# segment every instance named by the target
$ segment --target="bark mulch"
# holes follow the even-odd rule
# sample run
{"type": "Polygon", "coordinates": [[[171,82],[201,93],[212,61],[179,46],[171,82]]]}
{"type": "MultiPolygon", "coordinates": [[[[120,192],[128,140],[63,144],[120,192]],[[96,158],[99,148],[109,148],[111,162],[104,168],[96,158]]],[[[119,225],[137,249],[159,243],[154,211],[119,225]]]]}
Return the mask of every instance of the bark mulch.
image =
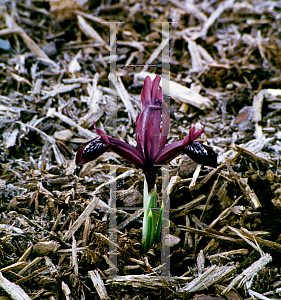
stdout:
{"type": "MultiPolygon", "coordinates": [[[[214,1],[208,0],[188,1],[168,0],[158,1],[14,0],[2,0],[0,4],[0,276],[0,299],[201,299],[276,299],[281,297],[281,227],[280,223],[281,203],[280,155],[281,147],[281,6],[279,1],[214,1]],[[170,254],[170,276],[162,276],[161,244],[156,244],[145,253],[142,246],[142,213],[143,173],[111,151],[82,167],[75,166],[75,153],[82,144],[95,137],[93,121],[107,132],[135,146],[135,119],[140,110],[140,94],[145,76],[162,73],[162,50],[169,47],[170,103],[171,126],[168,142],[176,141],[187,134],[192,125],[205,128],[199,140],[214,149],[218,154],[219,165],[216,169],[198,165],[182,154],[169,165],[170,234],[167,238],[170,254]],[[116,184],[117,206],[129,209],[117,209],[117,266],[113,264],[109,251],[110,195],[110,184],[116,184]],[[110,77],[110,42],[115,33],[117,37],[116,59],[117,81],[110,77]],[[111,97],[117,90],[117,107],[112,107],[111,97]],[[110,131],[109,124],[117,116],[117,127],[110,131]],[[110,23],[120,22],[110,36],[110,23]],[[118,276],[111,277],[112,272],[117,272],[118,276]]],[[[157,189],[161,200],[162,174],[160,170],[157,179],[157,189]]]]}

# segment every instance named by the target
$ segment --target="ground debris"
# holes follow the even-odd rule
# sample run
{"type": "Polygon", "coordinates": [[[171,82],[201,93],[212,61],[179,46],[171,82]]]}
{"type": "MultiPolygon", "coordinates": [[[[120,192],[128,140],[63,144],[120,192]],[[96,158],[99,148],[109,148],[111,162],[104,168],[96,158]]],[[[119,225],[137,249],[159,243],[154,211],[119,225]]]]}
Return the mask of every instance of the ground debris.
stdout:
{"type": "Polygon", "coordinates": [[[281,116],[280,2],[276,1],[187,1],[111,1],[61,0],[57,1],[5,0],[0,3],[0,161],[0,259],[1,285],[0,298],[25,299],[217,299],[278,298],[280,294],[281,266],[280,259],[281,244],[280,225],[281,201],[280,157],[281,149],[281,116]],[[170,162],[169,172],[170,180],[166,191],[162,191],[161,171],[157,176],[157,188],[159,200],[163,192],[169,194],[169,233],[165,236],[169,260],[163,261],[161,244],[156,244],[144,253],[142,245],[142,215],[143,173],[113,152],[106,153],[81,168],[75,165],[75,153],[82,144],[97,137],[92,122],[107,133],[136,147],[135,122],[141,108],[140,95],[145,75],[162,74],[162,89],[169,92],[170,129],[168,143],[182,139],[193,125],[205,128],[199,140],[218,153],[219,166],[215,169],[198,165],[183,155],[170,162]],[[111,241],[110,222],[112,215],[116,216],[116,242],[111,241]],[[117,207],[111,208],[112,186],[116,186],[117,207]],[[116,245],[116,253],[108,250],[116,245]]]}

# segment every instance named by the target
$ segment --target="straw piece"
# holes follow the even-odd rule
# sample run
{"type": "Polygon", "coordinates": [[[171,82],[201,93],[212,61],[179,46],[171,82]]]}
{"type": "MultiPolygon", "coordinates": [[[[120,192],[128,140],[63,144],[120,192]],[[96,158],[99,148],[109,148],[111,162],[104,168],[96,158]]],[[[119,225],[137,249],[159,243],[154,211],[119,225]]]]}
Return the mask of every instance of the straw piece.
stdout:
{"type": "Polygon", "coordinates": [[[236,0],[228,0],[219,4],[217,8],[210,16],[205,22],[202,29],[200,33],[195,33],[192,37],[193,41],[194,40],[200,37],[205,38],[207,34],[209,29],[220,16],[224,11],[230,8],[235,1],[236,0]]]}
{"type": "Polygon", "coordinates": [[[57,113],[55,108],[51,108],[48,110],[47,117],[55,117],[55,116],[59,118],[64,122],[72,126],[77,128],[80,134],[90,139],[93,139],[97,137],[97,134],[94,133],[88,130],[77,124],[72,120],[66,116],[58,112],[57,113]]]}
{"type": "Polygon", "coordinates": [[[46,94],[43,98],[42,96],[42,100],[45,100],[51,97],[54,97],[59,94],[69,92],[73,90],[81,87],[81,84],[79,83],[77,83],[75,84],[66,85],[62,84],[58,86],[60,87],[56,86],[53,90],[49,91],[44,91],[45,95],[46,94]]]}
{"type": "Polygon", "coordinates": [[[169,0],[170,3],[184,11],[188,14],[194,15],[197,19],[205,22],[206,20],[207,22],[207,18],[205,14],[199,10],[197,6],[193,4],[194,3],[190,1],[186,2],[181,2],[177,0],[169,0]],[[186,3],[186,5],[182,4],[185,3],[186,3]]]}
{"type": "Polygon", "coordinates": [[[103,114],[103,110],[99,108],[99,103],[102,93],[98,88],[97,84],[100,77],[99,73],[95,73],[94,77],[92,80],[92,85],[89,92],[90,94],[91,95],[87,98],[89,99],[87,102],[89,106],[89,108],[87,112],[84,116],[79,119],[79,125],[81,125],[86,128],[93,124],[93,121],[98,121],[99,119],[103,114]]]}
{"type": "Polygon", "coordinates": [[[116,86],[117,92],[119,96],[120,97],[129,113],[129,114],[135,123],[138,114],[134,108],[132,103],[130,99],[130,96],[126,90],[120,77],[118,75],[117,79],[117,83],[116,86]]]}
{"type": "Polygon", "coordinates": [[[152,64],[153,61],[157,58],[160,53],[165,47],[169,42],[169,38],[165,38],[167,39],[164,39],[160,45],[155,49],[149,58],[146,62],[142,72],[145,72],[148,68],[150,64],[152,64]]]}

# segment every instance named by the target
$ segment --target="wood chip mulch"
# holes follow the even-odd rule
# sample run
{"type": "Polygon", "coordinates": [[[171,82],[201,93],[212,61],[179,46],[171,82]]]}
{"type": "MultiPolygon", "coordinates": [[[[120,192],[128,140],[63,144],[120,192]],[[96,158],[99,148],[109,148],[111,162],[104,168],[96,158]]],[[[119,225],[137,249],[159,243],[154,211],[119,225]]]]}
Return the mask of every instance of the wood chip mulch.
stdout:
{"type": "MultiPolygon", "coordinates": [[[[25,0],[2,0],[0,4],[0,285],[0,299],[198,299],[202,300],[221,299],[280,299],[281,295],[281,176],[280,162],[281,142],[281,6],[279,1],[238,1],[230,0],[220,1],[200,0],[196,1],[162,0],[149,1],[25,0]],[[174,141],[187,134],[192,125],[205,128],[199,140],[214,149],[218,154],[219,165],[216,169],[198,165],[182,154],[169,165],[170,234],[167,238],[170,254],[170,273],[168,277],[162,277],[161,244],[156,244],[145,253],[141,244],[143,173],[111,151],[82,167],[75,166],[75,153],[82,144],[96,136],[93,126],[93,121],[107,132],[115,111],[110,102],[111,93],[117,93],[117,125],[112,134],[135,147],[135,119],[140,110],[140,94],[145,76],[161,74],[162,48],[168,45],[170,50],[170,110],[171,124],[168,142],[174,141]],[[117,266],[112,263],[109,252],[110,182],[117,183],[117,205],[129,209],[117,209],[117,266]],[[116,25],[117,92],[110,89],[110,23],[123,22],[116,25]],[[163,31],[164,22],[170,22],[169,31],[163,31]],[[112,278],[112,270],[119,275],[112,278]],[[116,180],[111,176],[116,171],[116,180]]],[[[162,172],[158,171],[157,186],[161,200],[162,172]]]]}

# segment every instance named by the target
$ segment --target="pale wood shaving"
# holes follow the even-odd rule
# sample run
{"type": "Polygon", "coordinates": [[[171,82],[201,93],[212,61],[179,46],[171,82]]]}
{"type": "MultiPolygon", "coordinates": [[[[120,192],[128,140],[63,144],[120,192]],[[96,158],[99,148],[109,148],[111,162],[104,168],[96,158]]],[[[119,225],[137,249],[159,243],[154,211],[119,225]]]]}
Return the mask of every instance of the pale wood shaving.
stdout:
{"type": "Polygon", "coordinates": [[[107,279],[106,283],[110,283],[114,285],[129,286],[131,286],[135,288],[139,288],[143,287],[151,289],[157,289],[163,285],[163,283],[167,283],[171,285],[175,285],[179,283],[185,283],[185,282],[190,280],[190,278],[176,277],[172,277],[167,278],[167,282],[164,277],[149,275],[127,275],[125,276],[118,276],[111,279],[107,279]]]}
{"type": "Polygon", "coordinates": [[[97,270],[91,271],[93,270],[89,271],[88,272],[88,273],[93,283],[94,287],[95,287],[100,298],[102,300],[110,299],[108,295],[103,281],[99,272],[97,270]]]}
{"type": "Polygon", "coordinates": [[[101,46],[105,47],[105,49],[109,51],[110,49],[109,45],[105,42],[102,38],[92,26],[88,24],[84,18],[80,15],[77,15],[78,25],[80,29],[88,38],[92,39],[96,42],[100,44],[101,46]]]}
{"type": "Polygon", "coordinates": [[[6,291],[13,300],[31,300],[31,298],[25,293],[23,289],[16,284],[13,283],[8,280],[3,276],[1,272],[0,273],[0,287],[6,291]]]}
{"type": "Polygon", "coordinates": [[[67,241],[76,231],[85,221],[86,219],[92,212],[96,207],[100,199],[95,196],[93,196],[93,200],[88,204],[86,208],[83,212],[73,224],[65,234],[63,238],[64,241],[67,241]]]}
{"type": "Polygon", "coordinates": [[[225,289],[221,294],[225,294],[233,288],[237,286],[240,287],[243,285],[246,289],[250,288],[253,282],[253,278],[256,276],[259,271],[265,267],[265,265],[272,261],[272,256],[266,253],[265,255],[261,256],[261,257],[258,261],[254,262],[251,266],[244,270],[241,274],[237,275],[225,289]]]}
{"type": "Polygon", "coordinates": [[[219,266],[213,265],[213,266],[209,268],[203,273],[189,283],[179,290],[179,292],[183,292],[185,291],[192,292],[196,292],[204,289],[207,288],[212,285],[221,281],[225,278],[226,278],[236,270],[236,266],[219,266]]]}

